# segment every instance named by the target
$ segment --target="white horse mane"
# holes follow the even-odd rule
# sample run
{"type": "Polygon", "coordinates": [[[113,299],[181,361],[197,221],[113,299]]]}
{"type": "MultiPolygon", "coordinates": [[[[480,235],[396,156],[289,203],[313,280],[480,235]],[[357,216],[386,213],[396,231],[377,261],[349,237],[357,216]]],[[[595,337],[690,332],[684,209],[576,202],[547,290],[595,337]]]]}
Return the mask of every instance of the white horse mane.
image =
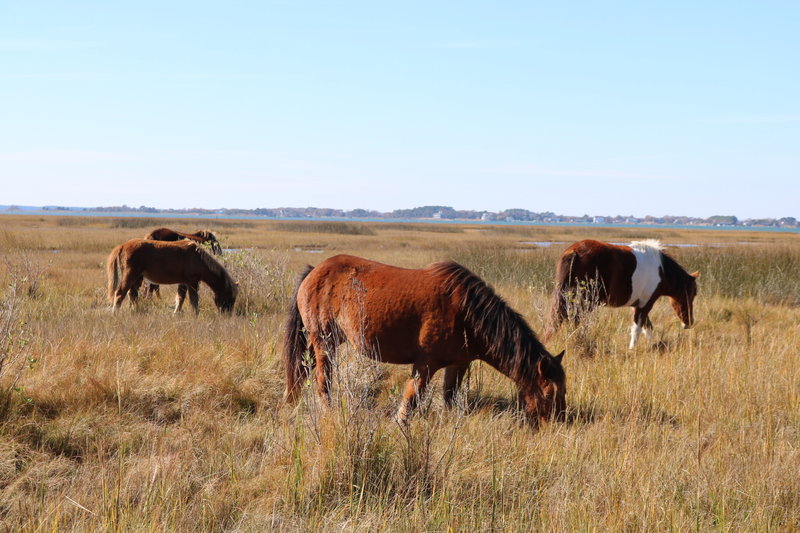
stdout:
{"type": "Polygon", "coordinates": [[[633,241],[629,244],[632,249],[642,253],[654,253],[663,251],[664,247],[661,242],[657,239],[647,239],[645,240],[637,241],[633,241]]]}

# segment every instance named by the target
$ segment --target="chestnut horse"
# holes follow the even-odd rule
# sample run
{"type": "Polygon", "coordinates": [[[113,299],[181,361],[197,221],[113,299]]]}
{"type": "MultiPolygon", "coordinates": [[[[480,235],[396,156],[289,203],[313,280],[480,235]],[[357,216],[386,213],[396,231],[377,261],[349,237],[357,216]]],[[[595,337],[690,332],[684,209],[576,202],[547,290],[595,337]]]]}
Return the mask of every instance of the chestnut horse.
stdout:
{"type": "Polygon", "coordinates": [[[139,239],[132,239],[114,248],[107,260],[108,295],[112,303],[112,311],[116,311],[129,292],[132,305],[137,301],[139,287],[145,277],[155,283],[164,284],[180,284],[176,301],[175,313],[180,311],[187,293],[195,313],[199,313],[198,300],[199,282],[205,282],[214,293],[215,304],[221,312],[230,313],[233,307],[237,293],[237,286],[223,266],[199,245],[195,242],[186,240],[174,242],[167,242],[139,239]]]}
{"type": "Polygon", "coordinates": [[[310,370],[314,365],[317,393],[328,401],[332,357],[341,341],[347,341],[363,354],[383,362],[413,365],[412,378],[408,381],[396,419],[404,422],[435,373],[444,367],[444,399],[450,405],[471,361],[478,359],[486,362],[517,383],[524,410],[532,422],[565,414],[565,374],[561,363],[564,352],[553,357],[539,341],[523,317],[513,310],[481,278],[455,262],[439,262],[422,269],[404,269],[348,255],[337,255],[302,273],[292,303],[286,327],[283,355],[287,382],[284,398],[289,402],[295,401],[310,370]],[[305,352],[311,355],[306,365],[303,360],[305,352]]]}
{"type": "MultiPolygon", "coordinates": [[[[146,235],[143,239],[162,241],[173,241],[188,240],[203,244],[208,244],[211,250],[214,255],[222,255],[222,249],[215,234],[207,230],[200,230],[193,233],[184,233],[163,227],[154,230],[146,235]]],[[[154,294],[160,296],[160,289],[159,285],[145,280],[143,288],[143,296],[150,297],[154,294]]],[[[187,289],[183,288],[184,292],[187,289]]]]}
{"type": "Polygon", "coordinates": [[[145,236],[144,239],[163,241],[171,241],[190,240],[202,244],[208,244],[211,250],[214,255],[222,255],[222,250],[219,242],[215,234],[207,230],[200,230],[194,233],[185,233],[162,227],[152,231],[145,236]]]}
{"type": "Polygon", "coordinates": [[[698,272],[689,274],[672,258],[664,252],[661,243],[655,240],[635,241],[628,246],[611,244],[592,240],[582,240],[568,247],[557,263],[556,285],[553,296],[550,320],[545,338],[549,339],[568,315],[569,301],[577,296],[583,305],[591,308],[599,302],[613,307],[632,306],[634,310],[629,348],[633,349],[643,329],[647,335],[653,327],[648,315],[657,299],[662,296],[668,296],[675,311],[685,328],[691,327],[694,321],[693,302],[697,292],[696,280],[698,272]]]}

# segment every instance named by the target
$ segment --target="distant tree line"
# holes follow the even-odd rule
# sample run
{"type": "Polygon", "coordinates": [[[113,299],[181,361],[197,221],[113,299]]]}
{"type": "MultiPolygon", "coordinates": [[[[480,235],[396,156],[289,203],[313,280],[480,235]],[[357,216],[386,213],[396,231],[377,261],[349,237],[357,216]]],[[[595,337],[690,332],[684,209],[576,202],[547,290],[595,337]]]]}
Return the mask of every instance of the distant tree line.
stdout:
{"type": "MultiPolygon", "coordinates": [[[[735,215],[716,215],[705,218],[672,215],[635,217],[631,215],[595,216],[586,215],[576,216],[558,215],[550,211],[536,212],[519,208],[509,209],[497,212],[468,210],[457,210],[449,206],[433,205],[384,212],[362,209],[347,210],[328,208],[306,207],[302,208],[292,207],[244,209],[208,209],[202,208],[180,209],[159,209],[146,206],[134,207],[123,205],[106,207],[79,208],[80,211],[118,213],[125,212],[138,212],[150,214],[214,215],[229,216],[243,215],[279,218],[360,218],[383,219],[421,219],[472,220],[544,223],[588,223],[682,225],[739,226],[768,227],[800,227],[796,217],[771,218],[739,220],[735,215]]],[[[45,210],[60,211],[77,209],[57,206],[46,206],[45,210]]]]}

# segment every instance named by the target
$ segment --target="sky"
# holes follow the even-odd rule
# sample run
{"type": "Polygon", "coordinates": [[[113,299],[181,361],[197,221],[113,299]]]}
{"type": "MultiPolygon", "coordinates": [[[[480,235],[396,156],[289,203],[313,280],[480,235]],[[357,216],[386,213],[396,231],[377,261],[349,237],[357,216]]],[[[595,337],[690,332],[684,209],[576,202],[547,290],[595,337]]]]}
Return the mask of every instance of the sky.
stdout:
{"type": "Polygon", "coordinates": [[[324,207],[386,211],[426,205],[493,211],[516,208],[570,215],[735,215],[741,219],[800,215],[800,1],[553,2],[517,1],[342,1],[116,2],[0,0],[0,204],[180,208],[324,207]]]}

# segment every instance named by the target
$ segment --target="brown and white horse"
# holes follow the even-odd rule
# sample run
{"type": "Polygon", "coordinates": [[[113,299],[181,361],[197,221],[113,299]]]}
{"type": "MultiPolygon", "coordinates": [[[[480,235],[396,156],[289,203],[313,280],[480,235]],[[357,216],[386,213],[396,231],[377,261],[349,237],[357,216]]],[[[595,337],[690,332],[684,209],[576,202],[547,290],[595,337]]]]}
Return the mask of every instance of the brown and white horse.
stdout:
{"type": "Polygon", "coordinates": [[[486,362],[517,383],[524,410],[533,423],[540,418],[563,417],[565,410],[565,375],[561,362],[563,353],[553,357],[539,341],[524,319],[504,302],[484,281],[464,267],[453,262],[436,263],[422,269],[404,269],[348,255],[337,255],[303,271],[292,302],[286,328],[283,356],[287,381],[285,399],[290,402],[296,399],[309,372],[314,365],[317,391],[324,401],[328,399],[331,361],[339,344],[345,340],[363,354],[383,362],[413,365],[413,377],[407,383],[396,420],[404,422],[435,373],[444,367],[444,398],[450,403],[472,360],[478,359],[486,362]]]}
{"type": "Polygon", "coordinates": [[[138,239],[132,239],[114,248],[107,260],[108,296],[112,303],[112,311],[116,311],[129,293],[132,304],[136,302],[139,288],[144,278],[160,284],[180,284],[176,301],[175,313],[180,311],[187,292],[195,313],[199,312],[198,301],[198,290],[200,281],[207,284],[214,293],[215,304],[221,312],[230,313],[234,305],[238,289],[237,285],[222,265],[200,246],[195,242],[185,240],[174,242],[168,242],[138,239]]]}
{"type": "Polygon", "coordinates": [[[569,304],[577,298],[581,299],[579,309],[602,303],[612,307],[632,306],[634,310],[629,348],[633,348],[643,330],[647,335],[652,329],[652,324],[648,316],[656,300],[663,295],[669,297],[673,308],[686,329],[694,324],[693,302],[697,292],[696,280],[698,272],[689,274],[672,258],[664,252],[661,243],[656,240],[634,241],[629,246],[612,244],[591,240],[582,240],[571,245],[562,255],[557,264],[556,285],[554,292],[549,326],[545,338],[549,339],[569,314],[569,304]]]}

